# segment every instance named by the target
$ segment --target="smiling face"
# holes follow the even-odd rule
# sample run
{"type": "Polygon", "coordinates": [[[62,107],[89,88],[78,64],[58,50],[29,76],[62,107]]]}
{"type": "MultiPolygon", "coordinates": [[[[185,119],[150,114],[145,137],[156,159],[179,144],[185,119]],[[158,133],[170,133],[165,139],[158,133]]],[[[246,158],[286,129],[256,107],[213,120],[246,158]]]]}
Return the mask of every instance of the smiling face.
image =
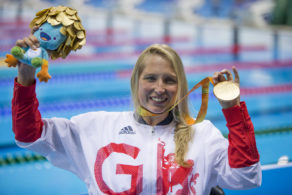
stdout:
{"type": "Polygon", "coordinates": [[[42,47],[49,50],[53,50],[57,49],[60,44],[66,39],[66,38],[67,37],[60,33],[60,28],[61,30],[62,25],[53,26],[47,22],[45,23],[39,27],[39,28],[34,34],[34,36],[36,36],[40,43],[41,47],[42,47]]]}
{"type": "MultiPolygon", "coordinates": [[[[178,86],[177,81],[177,77],[175,71],[174,71],[171,63],[167,60],[162,57],[161,55],[150,54],[144,57],[144,68],[139,78],[138,85],[138,96],[139,104],[146,109],[154,113],[162,113],[172,106],[174,104],[178,86]]],[[[169,114],[165,113],[160,117],[164,118],[169,114]]]]}

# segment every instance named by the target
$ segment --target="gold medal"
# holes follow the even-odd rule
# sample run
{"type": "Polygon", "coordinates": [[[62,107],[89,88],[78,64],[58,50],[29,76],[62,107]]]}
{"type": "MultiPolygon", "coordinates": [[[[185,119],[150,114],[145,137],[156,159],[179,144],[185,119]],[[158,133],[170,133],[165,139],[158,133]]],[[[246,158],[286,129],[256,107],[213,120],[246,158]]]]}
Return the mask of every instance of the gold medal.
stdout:
{"type": "Polygon", "coordinates": [[[66,8],[66,12],[67,14],[72,16],[73,15],[77,13],[77,11],[73,9],[69,8],[66,8]]]}
{"type": "Polygon", "coordinates": [[[48,21],[47,19],[48,23],[49,23],[53,26],[59,25],[61,22],[56,20],[54,17],[48,17],[48,21]]]}
{"type": "Polygon", "coordinates": [[[86,41],[86,39],[84,38],[80,41],[79,45],[81,46],[85,45],[86,41]]]}
{"type": "Polygon", "coordinates": [[[85,33],[82,31],[78,31],[77,34],[78,39],[84,39],[85,37],[85,33]]]}
{"type": "Polygon", "coordinates": [[[219,100],[224,101],[230,101],[235,99],[239,97],[240,93],[240,91],[239,86],[235,83],[231,81],[224,81],[219,83],[214,86],[213,91],[214,94],[219,100]]]}

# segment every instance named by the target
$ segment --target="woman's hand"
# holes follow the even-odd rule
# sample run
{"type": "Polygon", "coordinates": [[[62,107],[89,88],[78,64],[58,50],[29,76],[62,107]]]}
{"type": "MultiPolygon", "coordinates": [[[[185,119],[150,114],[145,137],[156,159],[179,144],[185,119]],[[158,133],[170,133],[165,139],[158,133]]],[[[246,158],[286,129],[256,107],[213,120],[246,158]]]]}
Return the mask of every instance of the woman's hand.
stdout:
{"type": "Polygon", "coordinates": [[[32,30],[30,35],[27,37],[25,37],[21,40],[17,40],[16,42],[16,46],[18,46],[24,48],[30,47],[30,48],[34,50],[40,47],[40,44],[38,39],[33,35],[39,28],[38,26],[35,26],[32,30]]]}
{"type": "MultiPolygon", "coordinates": [[[[28,86],[33,84],[35,79],[35,75],[36,69],[33,67],[26,64],[20,63],[18,65],[18,71],[17,82],[22,85],[24,86],[28,86]]],[[[41,46],[38,40],[33,34],[37,29],[38,31],[38,27],[34,27],[32,30],[31,34],[27,37],[26,37],[21,40],[17,40],[16,42],[16,46],[18,46],[24,48],[30,47],[32,49],[36,49],[41,46]]]]}
{"type": "MultiPolygon", "coordinates": [[[[240,81],[238,72],[235,66],[232,67],[232,68],[234,75],[234,80],[232,74],[229,70],[225,69],[219,72],[215,72],[212,77],[214,84],[215,85],[223,81],[232,81],[239,86],[240,86],[240,81]]],[[[223,101],[219,99],[218,100],[222,107],[223,108],[225,109],[231,107],[235,105],[240,105],[240,95],[239,97],[233,100],[227,101],[223,101]]]]}

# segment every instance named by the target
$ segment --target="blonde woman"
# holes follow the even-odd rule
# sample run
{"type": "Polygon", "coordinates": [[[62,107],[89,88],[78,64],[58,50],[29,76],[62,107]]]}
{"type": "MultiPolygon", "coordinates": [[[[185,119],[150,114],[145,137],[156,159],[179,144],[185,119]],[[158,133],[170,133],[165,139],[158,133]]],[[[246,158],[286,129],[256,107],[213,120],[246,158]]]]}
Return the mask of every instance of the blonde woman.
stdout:
{"type": "MultiPolygon", "coordinates": [[[[259,186],[261,182],[261,171],[253,127],[244,102],[240,102],[239,98],[231,102],[221,102],[229,131],[228,140],[224,138],[220,132],[211,122],[206,120],[192,126],[186,121],[189,115],[188,102],[186,98],[170,110],[173,105],[187,93],[187,84],[182,62],[179,56],[173,49],[166,45],[155,44],[145,49],[139,57],[132,73],[131,82],[132,97],[135,110],[131,112],[105,112],[101,111],[86,113],[67,119],[62,118],[42,119],[38,109],[38,103],[35,92],[35,70],[23,64],[18,65],[19,74],[15,81],[13,104],[13,128],[17,144],[21,147],[29,149],[39,153],[44,156],[53,164],[74,173],[86,183],[89,194],[193,194],[206,195],[210,194],[211,188],[218,185],[224,188],[235,189],[245,189],[259,186]],[[147,116],[142,114],[141,110],[145,110],[153,114],[147,116]]],[[[214,83],[224,82],[226,74],[228,80],[233,80],[232,75],[228,69],[213,74],[214,83]]],[[[36,45],[37,41],[32,37],[17,43],[21,45],[36,45]]],[[[237,70],[233,68],[235,76],[234,82],[240,83],[237,70]]]]}

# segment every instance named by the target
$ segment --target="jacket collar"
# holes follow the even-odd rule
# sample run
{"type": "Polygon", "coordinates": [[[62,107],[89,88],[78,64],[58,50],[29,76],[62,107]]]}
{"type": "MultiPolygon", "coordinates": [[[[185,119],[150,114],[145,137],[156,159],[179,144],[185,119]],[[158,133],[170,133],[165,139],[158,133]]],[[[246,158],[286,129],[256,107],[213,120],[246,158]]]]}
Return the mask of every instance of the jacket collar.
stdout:
{"type": "MultiPolygon", "coordinates": [[[[173,120],[173,116],[172,112],[169,112],[168,116],[162,121],[161,122],[156,125],[158,126],[167,125],[171,123],[173,120]]],[[[143,124],[144,124],[148,125],[144,119],[139,115],[135,112],[134,115],[135,120],[140,123],[143,124]]]]}

